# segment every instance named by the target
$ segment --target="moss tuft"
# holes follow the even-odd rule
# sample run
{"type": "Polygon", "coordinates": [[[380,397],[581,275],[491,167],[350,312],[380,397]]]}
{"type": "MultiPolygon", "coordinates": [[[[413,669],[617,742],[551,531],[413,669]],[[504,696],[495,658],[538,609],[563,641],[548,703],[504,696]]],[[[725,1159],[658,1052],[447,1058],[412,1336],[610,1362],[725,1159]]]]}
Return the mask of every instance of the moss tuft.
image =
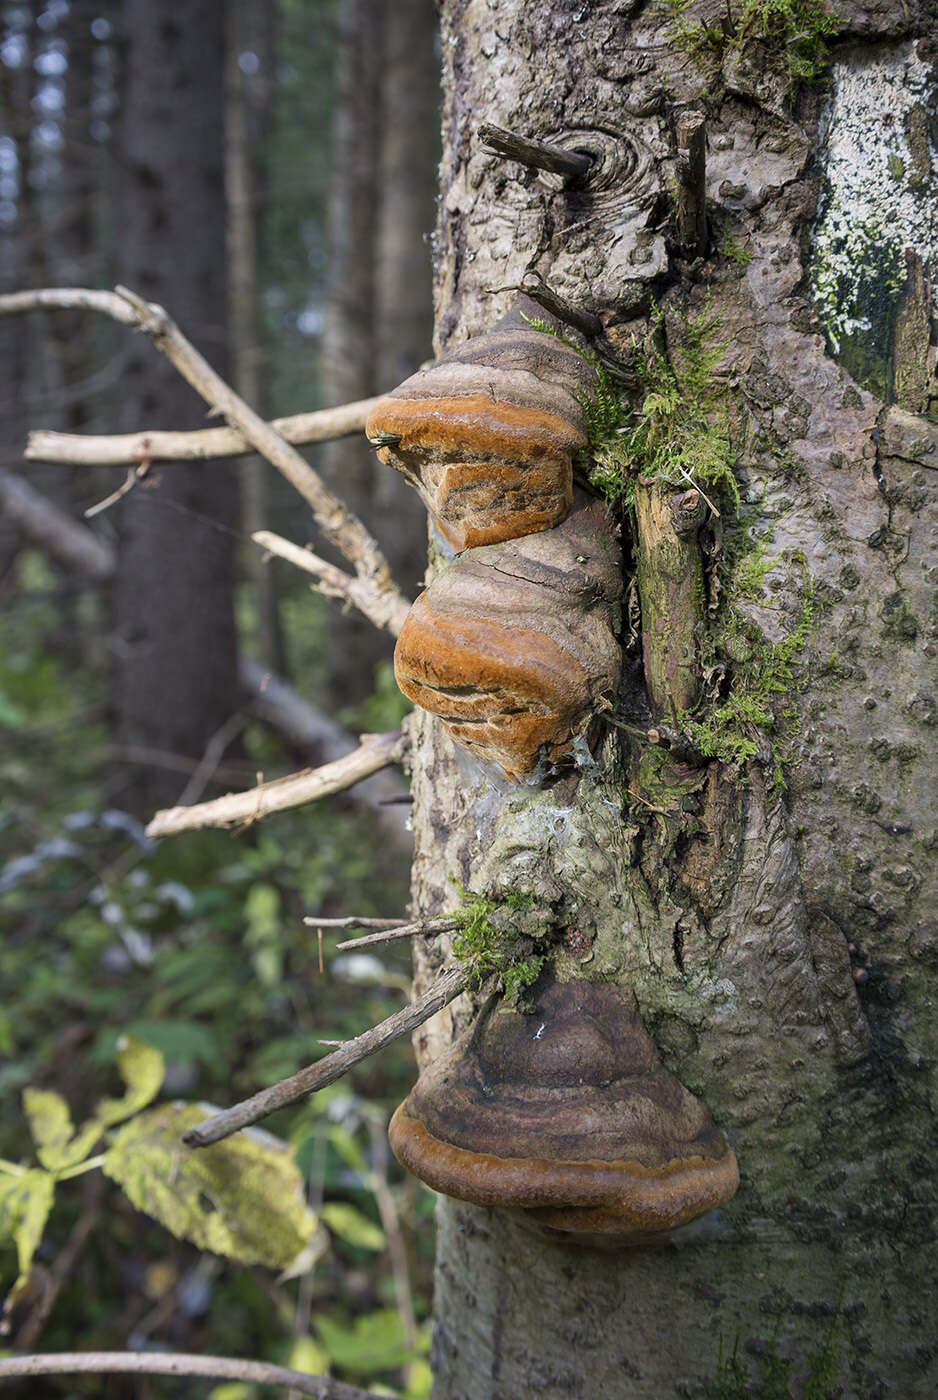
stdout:
{"type": "Polygon", "coordinates": [[[720,24],[705,23],[689,16],[695,0],[664,0],[664,7],[671,17],[671,40],[698,63],[705,64],[708,58],[719,60],[732,53],[742,54],[758,43],[763,51],[760,58],[771,62],[787,76],[789,96],[793,97],[800,84],[822,80],[831,64],[829,42],[840,28],[840,20],[826,9],[820,0],[729,0],[720,24]]]}
{"type": "Polygon", "coordinates": [[[499,899],[473,894],[460,885],[461,906],[452,915],[460,921],[452,942],[454,957],[466,967],[477,984],[494,975],[499,979],[504,996],[509,1002],[516,1003],[525,991],[535,983],[546,961],[546,954],[534,953],[534,939],[518,925],[533,905],[533,896],[515,892],[499,899]]]}
{"type": "MultiPolygon", "coordinates": [[[[592,487],[609,501],[631,509],[634,497],[634,482],[637,477],[657,478],[676,487],[691,486],[718,492],[738,507],[740,498],[733,470],[735,455],[730,441],[727,390],[716,381],[714,372],[725,350],[725,343],[718,339],[720,316],[706,309],[695,317],[682,309],[679,345],[671,357],[655,343],[638,356],[636,370],[645,395],[637,409],[631,411],[609,380],[592,418],[588,417],[593,458],[586,475],[592,487]]],[[[664,311],[657,307],[652,318],[659,328],[663,322],[664,311]]]]}

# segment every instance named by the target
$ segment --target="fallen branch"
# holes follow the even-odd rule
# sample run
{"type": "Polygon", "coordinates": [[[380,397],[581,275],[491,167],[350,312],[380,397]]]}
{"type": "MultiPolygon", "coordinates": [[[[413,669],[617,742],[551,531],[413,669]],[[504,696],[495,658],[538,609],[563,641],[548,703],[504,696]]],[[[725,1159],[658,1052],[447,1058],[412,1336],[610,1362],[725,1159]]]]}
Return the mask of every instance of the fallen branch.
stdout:
{"type": "MultiPolygon", "coordinates": [[[[127,434],[105,435],[68,434],[46,429],[33,430],[28,436],[25,457],[29,461],[94,466],[130,466],[144,462],[185,462],[215,460],[246,455],[256,450],[238,428],[217,427],[192,431],[171,431],[149,430],[127,434]]],[[[328,441],[363,432],[368,413],[381,400],[377,397],[349,403],[334,408],[298,414],[271,420],[268,426],[289,444],[300,445],[328,441]]]]}
{"type": "Polygon", "coordinates": [[[70,1374],[130,1374],[190,1377],[241,1381],[252,1384],[291,1387],[300,1394],[316,1397],[320,1400],[372,1400],[374,1393],[322,1376],[311,1375],[278,1365],[235,1358],[174,1353],[136,1352],[64,1352],[0,1358],[0,1381],[43,1375],[70,1374]]]}
{"type": "Polygon", "coordinates": [[[454,931],[459,927],[460,921],[457,917],[441,917],[435,919],[416,921],[393,929],[375,932],[337,944],[337,949],[341,951],[418,936],[433,937],[454,931]]]}
{"type": "Polygon", "coordinates": [[[93,580],[103,581],[113,574],[116,564],[116,555],[111,545],[51,503],[27,481],[14,473],[0,470],[0,513],[48,554],[93,580]]]}
{"type": "Polygon", "coordinates": [[[410,1033],[458,996],[467,985],[469,973],[461,967],[444,972],[433,986],[411,1005],[343,1045],[331,1055],[201,1123],[185,1134],[183,1140],[188,1146],[201,1147],[219,1141],[330,1084],[343,1076],[355,1065],[379,1051],[395,1040],[410,1033]]]}
{"type": "MultiPolygon", "coordinates": [[[[325,596],[344,602],[350,602],[367,614],[367,588],[361,580],[323,559],[311,550],[297,545],[270,531],[262,530],[252,534],[252,541],[268,553],[284,559],[317,578],[315,589],[325,596]]],[[[405,619],[396,617],[386,624],[396,636],[405,619]]]]}
{"type": "Polygon", "coordinates": [[[305,916],[302,922],[306,925],[317,927],[339,929],[362,928],[381,931],[398,929],[411,922],[404,918],[396,918],[384,919],[372,917],[353,916],[337,917],[327,917],[305,916]]]}
{"type": "Polygon", "coordinates": [[[242,822],[250,824],[275,812],[306,804],[349,788],[381,769],[401,761],[408,743],[399,730],[384,735],[363,737],[363,742],[352,753],[319,768],[291,775],[241,793],[229,794],[194,806],[158,810],[146,830],[152,839],[188,830],[209,827],[222,827],[242,822]]]}
{"type": "Polygon", "coordinates": [[[393,582],[388,565],[375,539],[343,501],[331,491],[299,453],[233,391],[183,335],[163,307],[149,303],[130,290],[118,286],[113,293],[83,289],[45,289],[0,296],[0,317],[38,309],[89,309],[99,311],[136,330],[143,331],[214,411],[223,415],[263,457],[285,476],[310,506],[321,532],[354,566],[359,587],[355,602],[376,626],[399,632],[410,606],[393,582]]]}

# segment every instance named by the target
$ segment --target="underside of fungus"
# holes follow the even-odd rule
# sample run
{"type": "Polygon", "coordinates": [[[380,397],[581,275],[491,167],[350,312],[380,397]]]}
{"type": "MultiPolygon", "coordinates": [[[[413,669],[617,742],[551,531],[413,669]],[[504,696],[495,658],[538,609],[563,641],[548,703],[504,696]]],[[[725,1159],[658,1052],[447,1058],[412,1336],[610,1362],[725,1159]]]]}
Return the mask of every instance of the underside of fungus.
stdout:
{"type": "Polygon", "coordinates": [[[616,634],[621,583],[619,553],[601,505],[577,493],[577,504],[561,526],[502,545],[473,549],[462,555],[417,598],[399,636],[395,653],[395,674],[402,692],[417,704],[443,718],[452,737],[484,761],[493,762],[514,782],[533,775],[542,757],[554,764],[570,753],[576,733],[587,730],[594,712],[610,704],[618,686],[621,660],[616,634]]]}
{"type": "Polygon", "coordinates": [[[557,336],[532,326],[523,315],[544,317],[543,310],[525,299],[489,332],[462,343],[431,366],[414,374],[379,403],[367,419],[366,432],[382,462],[399,470],[420,494],[445,538],[457,550],[500,542],[554,527],[563,520],[572,505],[573,456],[588,445],[587,425],[581,399],[595,391],[595,374],[588,360],[557,336]]]}
{"type": "Polygon", "coordinates": [[[390,1144],[400,1162],[437,1191],[475,1204],[519,1209],[525,1219],[556,1239],[626,1246],[652,1241],[714,1209],[733,1195],[739,1182],[736,1160],[705,1106],[662,1067],[657,1051],[640,1021],[634,998],[613,986],[580,982],[550,984],[539,994],[533,1014],[523,1014],[491,999],[468,1034],[425,1071],[390,1123],[390,1144]]]}

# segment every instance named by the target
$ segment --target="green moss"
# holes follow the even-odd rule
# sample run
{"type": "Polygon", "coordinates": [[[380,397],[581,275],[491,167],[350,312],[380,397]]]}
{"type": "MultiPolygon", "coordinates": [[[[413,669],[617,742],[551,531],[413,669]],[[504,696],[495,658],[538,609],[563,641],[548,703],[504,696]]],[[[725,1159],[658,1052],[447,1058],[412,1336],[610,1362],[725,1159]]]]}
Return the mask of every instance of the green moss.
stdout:
{"type": "Polygon", "coordinates": [[[515,892],[499,899],[473,894],[460,887],[462,905],[453,914],[460,922],[452,941],[453,953],[456,959],[470,970],[474,982],[479,983],[494,975],[498,978],[505,998],[514,1003],[538,978],[546,960],[546,954],[534,953],[534,938],[518,924],[528,922],[523,915],[532,908],[532,896],[515,892]]]}
{"type": "Polygon", "coordinates": [[[695,0],[664,0],[665,9],[671,16],[671,40],[704,67],[709,59],[721,60],[730,53],[742,54],[757,44],[761,47],[760,62],[770,61],[787,76],[790,97],[804,82],[815,82],[824,76],[830,65],[829,41],[840,29],[840,20],[826,10],[820,0],[744,0],[740,3],[729,0],[720,25],[707,24],[689,16],[695,0]]]}
{"type": "Polygon", "coordinates": [[[721,256],[743,268],[747,267],[752,259],[752,252],[739,243],[731,231],[727,229],[718,245],[718,251],[721,256]]]}
{"type": "Polygon", "coordinates": [[[793,629],[777,642],[768,642],[758,626],[741,612],[740,601],[753,596],[753,587],[778,561],[768,561],[761,546],[743,552],[727,573],[717,620],[701,651],[704,674],[725,675],[726,695],[709,711],[689,711],[680,717],[680,728],[702,756],[742,767],[759,755],[769,758],[775,787],[784,787],[784,769],[788,756],[786,740],[798,722],[794,706],[779,701],[803,684],[800,659],[815,628],[814,586],[806,571],[802,555],[792,560],[803,570],[801,615],[793,629]]]}
{"type": "Polygon", "coordinates": [[[841,1392],[837,1388],[843,1360],[843,1294],[839,1302],[819,1348],[808,1352],[803,1359],[808,1365],[802,1387],[793,1393],[792,1387],[796,1382],[792,1372],[800,1368],[797,1360],[791,1360],[780,1353],[780,1335],[787,1314],[780,1310],[771,1338],[760,1352],[744,1360],[740,1355],[738,1337],[731,1353],[727,1357],[721,1337],[716,1375],[704,1383],[699,1393],[700,1400],[828,1400],[841,1392]]]}
{"type": "MultiPolygon", "coordinates": [[[[735,455],[730,440],[727,390],[714,377],[726,345],[718,337],[720,315],[707,309],[695,317],[682,309],[678,345],[670,356],[655,343],[638,355],[636,371],[645,394],[640,405],[632,411],[607,377],[588,420],[591,443],[591,463],[586,474],[591,485],[608,500],[630,509],[634,498],[634,482],[637,477],[656,478],[675,487],[696,486],[705,496],[714,491],[738,507],[739,494],[734,472],[735,455]]],[[[653,312],[653,319],[660,328],[665,315],[660,307],[653,312]]]]}
{"type": "Polygon", "coordinates": [[[890,154],[887,159],[887,166],[889,173],[893,179],[900,183],[903,182],[905,175],[905,165],[902,159],[894,154],[890,154]]]}

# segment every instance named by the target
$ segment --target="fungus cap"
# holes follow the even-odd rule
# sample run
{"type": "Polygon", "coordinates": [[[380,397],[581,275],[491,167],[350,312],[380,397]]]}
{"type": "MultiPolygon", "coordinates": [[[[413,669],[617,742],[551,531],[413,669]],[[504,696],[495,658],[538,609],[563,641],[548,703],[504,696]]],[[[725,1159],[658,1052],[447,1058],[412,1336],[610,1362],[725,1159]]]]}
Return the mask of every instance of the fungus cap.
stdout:
{"type": "Polygon", "coordinates": [[[467,1035],[423,1073],[410,1096],[396,1111],[389,1130],[391,1146],[401,1163],[436,1190],[480,1205],[518,1208],[548,1232],[639,1244],[692,1221],[732,1197],[738,1184],[737,1161],[704,1105],[663,1068],[654,1045],[640,1021],[634,999],[613,986],[579,982],[550,984],[539,996],[532,1016],[490,1000],[467,1035]]]}
{"type": "Polygon", "coordinates": [[[445,538],[457,550],[496,543],[554,527],[564,519],[572,504],[572,466],[574,454],[589,444],[582,398],[595,390],[595,374],[589,361],[563,340],[525,322],[519,306],[488,333],[470,339],[402,383],[372,410],[366,424],[366,434],[377,447],[380,461],[400,471],[421,496],[445,538]]]}
{"type": "Polygon", "coordinates": [[[443,719],[452,738],[483,760],[495,763],[515,782],[534,774],[542,753],[555,763],[570,752],[574,734],[589,724],[593,712],[613,696],[619,684],[621,656],[615,634],[621,581],[619,553],[600,504],[578,493],[575,507],[561,526],[511,543],[466,551],[416,599],[397,640],[394,663],[398,686],[412,701],[443,719]]]}

